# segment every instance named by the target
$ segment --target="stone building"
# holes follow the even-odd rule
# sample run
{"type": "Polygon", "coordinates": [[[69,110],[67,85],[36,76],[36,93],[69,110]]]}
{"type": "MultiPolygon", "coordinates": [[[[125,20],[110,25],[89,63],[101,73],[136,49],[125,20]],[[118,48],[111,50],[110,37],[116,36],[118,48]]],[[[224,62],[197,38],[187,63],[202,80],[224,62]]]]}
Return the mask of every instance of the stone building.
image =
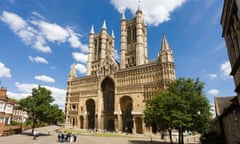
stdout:
{"type": "Polygon", "coordinates": [[[218,132],[222,134],[225,138],[226,144],[239,144],[240,142],[240,104],[239,106],[240,98],[240,54],[240,0],[224,0],[223,10],[222,11],[221,24],[223,29],[222,36],[224,37],[227,48],[228,55],[231,67],[231,73],[230,73],[233,77],[235,85],[235,91],[237,94],[237,96],[227,97],[215,97],[216,117],[217,124],[218,128],[218,132]]]}
{"type": "Polygon", "coordinates": [[[67,89],[65,109],[66,118],[65,121],[67,126],[83,129],[89,129],[126,132],[135,133],[144,133],[149,130],[144,123],[144,116],[143,112],[145,108],[146,100],[155,94],[160,90],[165,89],[167,84],[175,79],[175,70],[173,53],[169,46],[165,35],[163,35],[162,41],[158,55],[156,59],[152,61],[148,61],[147,32],[147,28],[143,20],[143,13],[139,7],[135,14],[135,17],[127,21],[123,12],[121,19],[120,62],[116,60],[114,55],[115,47],[115,38],[114,33],[108,34],[105,20],[99,33],[94,33],[94,27],[92,26],[89,35],[89,49],[87,67],[87,74],[83,77],[76,77],[75,65],[72,65],[67,82],[67,89]]]}

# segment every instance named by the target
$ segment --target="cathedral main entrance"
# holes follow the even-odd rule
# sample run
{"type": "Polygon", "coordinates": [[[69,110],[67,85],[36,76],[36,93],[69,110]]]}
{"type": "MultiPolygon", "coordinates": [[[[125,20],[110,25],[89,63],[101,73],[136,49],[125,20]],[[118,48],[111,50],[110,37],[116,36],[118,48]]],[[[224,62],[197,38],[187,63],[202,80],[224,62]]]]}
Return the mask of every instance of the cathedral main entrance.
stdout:
{"type": "Polygon", "coordinates": [[[94,129],[95,127],[95,104],[94,100],[90,99],[86,101],[87,114],[88,124],[88,129],[94,129]]]}
{"type": "Polygon", "coordinates": [[[127,96],[123,96],[120,100],[120,104],[122,115],[122,122],[123,126],[122,124],[123,128],[122,126],[123,132],[125,132],[132,133],[133,123],[133,118],[131,113],[132,111],[132,106],[133,106],[131,97],[127,96]]]}
{"type": "Polygon", "coordinates": [[[115,131],[114,120],[114,91],[115,87],[114,83],[112,79],[108,77],[106,77],[103,81],[101,85],[101,88],[103,96],[103,101],[104,105],[103,109],[104,121],[104,126],[103,126],[105,130],[110,131],[115,131]]]}

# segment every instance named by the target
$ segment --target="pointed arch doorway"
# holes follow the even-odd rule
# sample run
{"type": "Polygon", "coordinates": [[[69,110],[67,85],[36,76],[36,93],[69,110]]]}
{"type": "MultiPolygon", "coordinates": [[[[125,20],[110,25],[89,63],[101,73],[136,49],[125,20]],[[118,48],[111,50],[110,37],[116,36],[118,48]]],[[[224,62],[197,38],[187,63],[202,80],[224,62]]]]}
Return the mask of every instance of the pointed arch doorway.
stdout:
{"type": "Polygon", "coordinates": [[[104,117],[103,128],[107,130],[108,131],[115,131],[114,118],[114,104],[115,98],[114,100],[115,87],[114,82],[110,77],[106,77],[103,81],[101,85],[101,88],[103,96],[103,113],[104,117]]]}
{"type": "Polygon", "coordinates": [[[88,129],[94,129],[95,127],[95,103],[93,99],[90,99],[86,101],[87,114],[88,124],[88,129]]]}
{"type": "Polygon", "coordinates": [[[122,114],[122,124],[123,124],[122,126],[123,132],[132,133],[133,123],[133,118],[131,113],[132,113],[133,102],[131,97],[129,96],[124,96],[120,98],[120,106],[122,114]]]}

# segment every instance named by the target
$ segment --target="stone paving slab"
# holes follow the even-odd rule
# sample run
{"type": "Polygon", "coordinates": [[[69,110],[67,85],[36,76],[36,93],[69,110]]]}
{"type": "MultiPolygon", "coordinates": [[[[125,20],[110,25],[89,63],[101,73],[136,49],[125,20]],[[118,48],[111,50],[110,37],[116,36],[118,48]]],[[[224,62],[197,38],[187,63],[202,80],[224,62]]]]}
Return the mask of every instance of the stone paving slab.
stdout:
{"type": "MultiPolygon", "coordinates": [[[[40,136],[35,140],[34,140],[30,130],[25,131],[21,134],[0,137],[0,144],[66,144],[70,144],[69,142],[61,143],[57,142],[57,132],[56,134],[55,130],[61,127],[53,126],[49,126],[47,127],[37,128],[38,133],[39,131],[40,136]]],[[[127,137],[129,136],[123,137],[104,137],[88,135],[77,135],[77,142],[71,144],[73,144],[164,144],[165,142],[160,140],[159,138],[153,137],[151,142],[151,137],[146,137],[142,135],[133,137],[127,137]]]]}

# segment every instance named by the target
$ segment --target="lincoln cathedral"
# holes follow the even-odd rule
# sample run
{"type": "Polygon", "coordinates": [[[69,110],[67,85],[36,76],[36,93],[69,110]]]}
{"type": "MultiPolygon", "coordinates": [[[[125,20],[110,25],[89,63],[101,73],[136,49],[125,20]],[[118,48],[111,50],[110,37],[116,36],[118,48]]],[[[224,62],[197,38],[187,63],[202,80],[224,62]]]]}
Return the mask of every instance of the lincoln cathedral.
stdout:
{"type": "Polygon", "coordinates": [[[86,76],[80,77],[76,77],[75,65],[72,65],[67,82],[67,89],[65,109],[66,116],[65,121],[67,127],[73,127],[81,129],[92,129],[100,131],[106,130],[107,131],[125,132],[136,133],[145,133],[151,129],[146,127],[144,121],[144,111],[146,103],[146,100],[154,96],[157,92],[166,88],[167,84],[175,79],[175,70],[173,53],[168,43],[165,35],[163,35],[162,39],[159,43],[159,52],[157,57],[153,60],[149,61],[148,58],[147,35],[147,27],[143,20],[143,13],[139,7],[135,14],[135,17],[129,20],[126,19],[123,13],[121,18],[120,45],[120,59],[118,62],[115,58],[115,38],[114,33],[108,34],[105,20],[99,33],[95,33],[93,25],[89,34],[89,39],[87,69],[86,76]]]}

